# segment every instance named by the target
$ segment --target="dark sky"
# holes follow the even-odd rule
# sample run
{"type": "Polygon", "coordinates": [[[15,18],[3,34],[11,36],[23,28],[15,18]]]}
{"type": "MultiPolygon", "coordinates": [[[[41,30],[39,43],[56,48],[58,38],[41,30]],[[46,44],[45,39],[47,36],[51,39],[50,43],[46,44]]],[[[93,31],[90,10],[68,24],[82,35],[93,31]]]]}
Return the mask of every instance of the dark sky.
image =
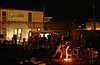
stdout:
{"type": "MultiPolygon", "coordinates": [[[[45,15],[47,16],[51,16],[53,17],[52,21],[63,21],[61,22],[66,21],[74,21],[72,20],[76,19],[76,21],[82,21],[80,22],[87,21],[87,19],[89,19],[93,18],[93,9],[92,0],[0,0],[0,7],[10,8],[19,9],[25,9],[34,10],[34,8],[35,7],[36,7],[35,9],[38,10],[43,10],[43,6],[45,6],[45,15]]],[[[96,18],[100,18],[100,0],[94,0],[95,2],[95,16],[96,18]]]]}

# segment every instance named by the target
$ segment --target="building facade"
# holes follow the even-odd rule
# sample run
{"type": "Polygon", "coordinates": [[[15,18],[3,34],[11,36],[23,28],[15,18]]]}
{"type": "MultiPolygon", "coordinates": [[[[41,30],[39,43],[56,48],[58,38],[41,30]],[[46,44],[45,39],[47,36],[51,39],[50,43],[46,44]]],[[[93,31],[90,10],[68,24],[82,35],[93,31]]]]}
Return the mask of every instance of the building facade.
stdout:
{"type": "Polygon", "coordinates": [[[8,40],[12,39],[13,35],[17,35],[17,37],[21,39],[26,38],[27,40],[28,36],[32,35],[31,34],[31,31],[34,31],[43,30],[43,21],[44,15],[42,11],[34,11],[22,10],[8,9],[0,9],[0,33],[5,35],[6,39],[8,40]]]}
{"type": "MultiPolygon", "coordinates": [[[[84,30],[93,30],[94,28],[94,22],[86,22],[86,29],[84,30]]],[[[100,22],[99,21],[95,21],[95,30],[100,30],[100,22]]]]}
{"type": "Polygon", "coordinates": [[[69,34],[69,31],[72,25],[72,23],[70,22],[45,22],[44,26],[45,28],[43,29],[48,30],[49,30],[59,34],[63,34],[64,33],[69,34]]]}

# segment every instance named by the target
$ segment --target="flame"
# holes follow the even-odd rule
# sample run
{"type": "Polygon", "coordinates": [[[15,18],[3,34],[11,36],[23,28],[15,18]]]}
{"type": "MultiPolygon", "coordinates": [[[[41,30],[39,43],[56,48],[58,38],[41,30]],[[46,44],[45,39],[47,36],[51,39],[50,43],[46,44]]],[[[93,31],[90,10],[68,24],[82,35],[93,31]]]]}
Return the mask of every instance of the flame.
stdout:
{"type": "Polygon", "coordinates": [[[66,49],[66,59],[65,57],[64,61],[71,61],[71,58],[68,58],[68,50],[70,46],[69,45],[66,49]]]}
{"type": "Polygon", "coordinates": [[[65,58],[64,61],[71,61],[71,58],[65,58]]]}

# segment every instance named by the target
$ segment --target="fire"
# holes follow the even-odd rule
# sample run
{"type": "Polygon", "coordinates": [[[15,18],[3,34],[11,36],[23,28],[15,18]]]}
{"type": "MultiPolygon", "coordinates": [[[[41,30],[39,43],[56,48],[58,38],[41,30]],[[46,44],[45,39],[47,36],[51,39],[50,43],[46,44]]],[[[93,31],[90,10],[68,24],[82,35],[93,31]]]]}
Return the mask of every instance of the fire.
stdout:
{"type": "Polygon", "coordinates": [[[68,58],[68,50],[70,46],[69,45],[66,49],[66,59],[65,57],[64,61],[71,61],[71,58],[68,58]]]}
{"type": "Polygon", "coordinates": [[[64,61],[71,61],[71,58],[65,58],[64,61]]]}

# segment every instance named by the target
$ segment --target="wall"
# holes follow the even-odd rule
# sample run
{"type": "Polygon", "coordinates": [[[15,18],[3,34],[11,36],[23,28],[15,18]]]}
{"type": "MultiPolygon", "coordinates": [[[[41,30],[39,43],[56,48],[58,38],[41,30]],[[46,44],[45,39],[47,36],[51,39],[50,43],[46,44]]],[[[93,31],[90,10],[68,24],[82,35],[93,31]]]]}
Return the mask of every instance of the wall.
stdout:
{"type": "Polygon", "coordinates": [[[14,33],[14,28],[21,28],[22,30],[22,38],[28,38],[28,36],[29,28],[33,28],[31,29],[37,31],[38,26],[39,27],[43,30],[43,20],[44,16],[43,18],[43,12],[37,11],[33,11],[21,10],[7,9],[0,9],[0,11],[6,11],[6,17],[7,15],[6,19],[7,21],[6,22],[2,22],[2,15],[1,17],[2,13],[0,16],[0,20],[2,23],[2,27],[0,28],[6,28],[6,32],[7,30],[6,35],[7,39],[11,39],[14,33]],[[32,22],[28,22],[28,12],[32,12],[32,22]]]}
{"type": "Polygon", "coordinates": [[[36,11],[38,12],[33,12],[33,16],[32,14],[33,18],[33,22],[43,22],[44,16],[43,12],[42,12],[36,11]]]}
{"type": "MultiPolygon", "coordinates": [[[[32,12],[32,22],[43,22],[44,15],[42,11],[33,11],[21,10],[7,9],[1,9],[1,11],[6,11],[7,15],[7,21],[20,21],[24,22],[22,21],[26,22],[24,21],[28,22],[28,12],[32,12]]],[[[2,19],[1,20],[2,22],[2,19]]]]}

